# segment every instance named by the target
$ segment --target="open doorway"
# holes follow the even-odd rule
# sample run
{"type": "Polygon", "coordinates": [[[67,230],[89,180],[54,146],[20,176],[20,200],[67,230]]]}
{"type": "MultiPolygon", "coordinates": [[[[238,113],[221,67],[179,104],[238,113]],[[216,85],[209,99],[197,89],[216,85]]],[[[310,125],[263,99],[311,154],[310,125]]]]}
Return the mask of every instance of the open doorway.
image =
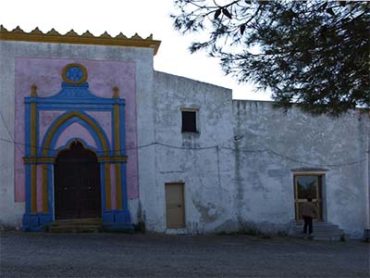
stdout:
{"type": "Polygon", "coordinates": [[[295,204],[295,216],[297,221],[302,221],[301,212],[301,208],[303,203],[307,202],[307,198],[311,198],[313,203],[316,205],[318,214],[316,218],[317,221],[323,221],[323,214],[322,193],[323,175],[307,174],[296,174],[294,177],[294,182],[295,204]]]}

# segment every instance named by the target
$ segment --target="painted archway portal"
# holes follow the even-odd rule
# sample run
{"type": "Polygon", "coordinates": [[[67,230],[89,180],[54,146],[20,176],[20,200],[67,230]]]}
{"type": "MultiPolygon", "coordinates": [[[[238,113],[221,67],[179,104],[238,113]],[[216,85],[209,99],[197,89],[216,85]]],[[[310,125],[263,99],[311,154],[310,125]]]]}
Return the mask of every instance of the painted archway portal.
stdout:
{"type": "Polygon", "coordinates": [[[57,156],[54,171],[54,181],[55,187],[54,191],[55,197],[55,219],[88,218],[101,217],[101,200],[100,169],[96,154],[93,152],[84,148],[80,142],[76,140],[70,144],[69,148],[61,151],[57,156]]]}

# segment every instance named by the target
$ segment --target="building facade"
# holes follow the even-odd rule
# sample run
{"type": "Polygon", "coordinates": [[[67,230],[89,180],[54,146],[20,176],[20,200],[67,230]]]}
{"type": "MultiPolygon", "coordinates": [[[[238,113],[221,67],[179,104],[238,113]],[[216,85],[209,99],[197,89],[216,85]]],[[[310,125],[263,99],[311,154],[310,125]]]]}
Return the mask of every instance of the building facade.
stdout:
{"type": "Polygon", "coordinates": [[[201,233],[238,231],[251,229],[274,233],[287,233],[300,219],[299,207],[310,196],[318,207],[317,221],[336,224],[351,237],[360,238],[369,226],[369,160],[370,128],[369,112],[360,110],[352,111],[338,118],[331,118],[325,115],[314,117],[300,111],[297,107],[284,111],[273,108],[273,102],[232,100],[232,90],[153,70],[153,59],[160,43],[151,37],[144,39],[138,36],[127,38],[121,34],[114,38],[106,34],[96,38],[88,32],[80,36],[72,31],[63,36],[54,31],[44,34],[37,30],[27,34],[18,28],[10,32],[1,26],[0,35],[0,108],[2,120],[0,124],[0,172],[1,176],[0,225],[18,227],[28,231],[38,231],[59,219],[86,218],[101,218],[105,228],[109,230],[132,229],[135,225],[144,224],[148,231],[174,233],[201,233]]]}

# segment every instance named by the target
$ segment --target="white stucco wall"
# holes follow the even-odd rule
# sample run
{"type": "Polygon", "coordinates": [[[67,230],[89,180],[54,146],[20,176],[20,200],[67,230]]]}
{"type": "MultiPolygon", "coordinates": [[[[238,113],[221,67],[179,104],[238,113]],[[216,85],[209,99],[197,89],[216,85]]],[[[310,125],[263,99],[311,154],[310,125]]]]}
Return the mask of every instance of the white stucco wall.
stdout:
{"type": "Polygon", "coordinates": [[[324,215],[324,220],[337,225],[353,237],[361,237],[366,224],[367,207],[366,192],[367,183],[366,178],[367,159],[366,154],[368,136],[369,118],[366,114],[361,115],[358,111],[352,111],[338,118],[331,118],[323,115],[315,117],[304,113],[296,108],[291,109],[286,112],[273,108],[271,102],[234,101],[233,108],[235,119],[235,134],[243,139],[234,145],[241,150],[236,158],[236,167],[238,174],[237,181],[241,181],[239,185],[242,189],[241,215],[244,221],[262,222],[264,221],[276,224],[282,224],[294,219],[294,199],[293,174],[292,169],[301,168],[321,168],[326,169],[323,189],[324,215]],[[254,150],[263,150],[254,154],[254,150]],[[253,152],[246,152],[242,150],[248,150],[253,152]]]}
{"type": "Polygon", "coordinates": [[[325,116],[314,117],[294,108],[286,112],[272,108],[272,102],[246,101],[232,101],[230,90],[163,73],[155,72],[154,78],[155,134],[156,144],[155,151],[156,183],[155,188],[143,191],[151,196],[151,203],[145,204],[146,223],[149,230],[166,231],[165,194],[164,190],[166,182],[185,182],[186,232],[192,233],[225,231],[254,228],[271,232],[287,231],[295,224],[293,174],[292,170],[297,168],[326,170],[323,189],[324,213],[324,220],[337,225],[352,237],[361,237],[367,222],[368,175],[367,146],[369,123],[369,115],[360,115],[358,111],[353,111],[339,118],[332,118],[325,116]],[[200,135],[181,134],[181,108],[199,108],[200,135]]]}
{"type": "Polygon", "coordinates": [[[151,203],[145,203],[146,222],[148,229],[159,231],[166,231],[165,192],[165,183],[178,182],[184,182],[185,196],[186,232],[197,233],[212,231],[225,222],[235,217],[233,210],[232,179],[233,159],[220,146],[227,145],[233,136],[232,117],[232,107],[231,90],[164,73],[155,72],[154,87],[153,91],[155,112],[155,165],[156,169],[155,182],[155,188],[144,190],[147,194],[151,194],[151,203]],[[181,133],[181,108],[194,108],[198,110],[199,134],[181,133]]]}
{"type": "MultiPolygon", "coordinates": [[[[136,63],[136,94],[138,122],[138,145],[146,144],[147,140],[152,141],[153,135],[152,94],[153,64],[153,50],[150,48],[143,48],[87,45],[69,44],[41,43],[5,41],[0,41],[0,110],[4,119],[0,119],[0,157],[0,225],[16,226],[20,227],[22,216],[24,212],[24,203],[18,203],[14,202],[14,151],[15,145],[10,142],[4,141],[4,139],[14,141],[15,93],[15,63],[17,57],[64,58],[80,60],[84,59],[116,61],[127,61],[136,63]],[[11,132],[9,136],[7,129],[11,132]]],[[[153,150],[139,150],[139,161],[145,161],[145,163],[139,163],[139,177],[144,177],[149,173],[153,172],[154,162],[153,150]]],[[[129,205],[131,212],[133,221],[137,223],[137,208],[139,207],[138,200],[132,200],[129,205]]],[[[152,183],[151,179],[140,178],[139,183],[152,183]]]]}
{"type": "Polygon", "coordinates": [[[324,190],[324,219],[340,227],[353,237],[360,237],[365,227],[369,228],[369,154],[370,122],[368,113],[361,115],[355,110],[337,119],[324,116],[313,117],[294,108],[285,112],[271,108],[273,103],[254,101],[232,101],[232,90],[165,73],[153,72],[153,49],[103,46],[0,41],[0,109],[2,116],[0,122],[0,225],[19,226],[24,212],[24,203],[14,203],[14,154],[15,80],[15,61],[17,57],[33,57],[128,61],[136,63],[136,98],[138,138],[139,199],[130,201],[129,206],[133,222],[144,222],[148,231],[173,232],[166,228],[165,183],[183,182],[185,186],[185,212],[186,228],[178,232],[196,233],[230,231],[253,227],[267,231],[286,231],[294,222],[293,168],[326,168],[324,190]],[[199,134],[181,133],[181,112],[182,108],[193,108],[198,110],[199,134]]]}

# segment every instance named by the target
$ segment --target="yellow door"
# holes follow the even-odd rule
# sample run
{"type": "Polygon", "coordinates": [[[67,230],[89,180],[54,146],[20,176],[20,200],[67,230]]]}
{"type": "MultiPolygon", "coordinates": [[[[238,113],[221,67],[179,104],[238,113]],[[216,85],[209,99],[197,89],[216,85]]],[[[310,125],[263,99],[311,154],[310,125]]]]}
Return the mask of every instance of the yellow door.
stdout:
{"type": "Polygon", "coordinates": [[[184,184],[180,183],[165,183],[166,201],[166,212],[167,228],[181,228],[185,227],[185,223],[184,200],[184,184]]]}

